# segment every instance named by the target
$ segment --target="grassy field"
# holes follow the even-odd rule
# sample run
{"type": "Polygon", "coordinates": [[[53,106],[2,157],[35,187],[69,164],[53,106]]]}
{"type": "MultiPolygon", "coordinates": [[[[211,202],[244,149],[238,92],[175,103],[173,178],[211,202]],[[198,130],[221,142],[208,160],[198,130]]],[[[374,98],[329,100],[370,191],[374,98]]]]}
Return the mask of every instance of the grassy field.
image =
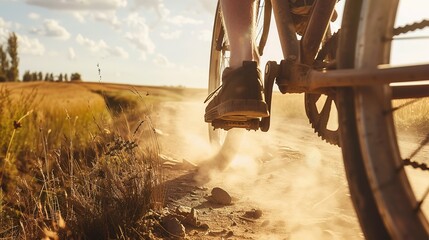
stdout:
{"type": "Polygon", "coordinates": [[[131,239],[141,238],[150,233],[143,219],[149,212],[162,206],[163,202],[162,173],[158,159],[159,148],[150,114],[158,102],[170,99],[175,100],[181,98],[183,89],[175,89],[108,84],[87,83],[5,83],[0,85],[0,224],[0,239],[40,239],[46,237],[53,239],[63,238],[84,239],[131,239]]]}
{"type": "MultiPolygon", "coordinates": [[[[150,238],[150,230],[146,221],[147,215],[163,206],[164,190],[162,186],[163,176],[158,156],[160,150],[151,115],[161,101],[195,100],[202,95],[202,90],[198,89],[135,86],[115,84],[85,83],[56,83],[34,82],[32,83],[0,83],[0,239],[39,239],[48,237],[52,239],[135,239],[150,238]]],[[[399,128],[425,133],[429,132],[429,101],[427,98],[395,111],[395,120],[399,128]]],[[[273,116],[288,119],[306,119],[303,94],[294,94],[282,95],[276,92],[273,103],[273,116]]],[[[406,104],[408,100],[394,101],[395,106],[406,104]]]]}

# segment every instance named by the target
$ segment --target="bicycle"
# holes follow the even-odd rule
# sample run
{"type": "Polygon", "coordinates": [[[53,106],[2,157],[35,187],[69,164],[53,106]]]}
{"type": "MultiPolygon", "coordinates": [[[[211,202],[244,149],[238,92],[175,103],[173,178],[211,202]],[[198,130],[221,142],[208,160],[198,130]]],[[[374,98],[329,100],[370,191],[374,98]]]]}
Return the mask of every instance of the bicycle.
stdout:
{"type": "MultiPolygon", "coordinates": [[[[429,27],[429,20],[424,20],[401,27],[394,26],[399,0],[346,0],[340,30],[332,35],[330,28],[330,20],[338,0],[315,0],[303,36],[298,40],[288,0],[258,0],[257,24],[260,33],[257,38],[259,52],[262,56],[267,40],[272,12],[276,23],[284,59],[279,63],[269,60],[265,68],[264,86],[267,105],[271,106],[273,86],[275,82],[281,93],[304,93],[306,113],[316,132],[327,142],[341,146],[351,198],[363,232],[367,239],[429,239],[429,214],[422,211],[422,206],[429,193],[429,188],[417,197],[409,182],[408,166],[421,170],[428,170],[427,162],[420,162],[415,159],[421,149],[428,145],[429,137],[428,133],[408,158],[401,156],[399,135],[394,123],[394,112],[411,104],[425,97],[429,97],[429,83],[424,81],[429,79],[429,64],[423,64],[407,66],[389,66],[392,42],[397,39],[397,35],[429,27]],[[339,126],[338,130],[330,130],[326,127],[332,104],[337,107],[339,126]],[[316,108],[316,103],[322,94],[328,96],[321,111],[316,108]],[[399,106],[393,106],[392,102],[397,99],[411,99],[416,99],[399,106]]],[[[222,71],[228,64],[228,44],[222,24],[219,6],[216,11],[212,39],[209,76],[209,93],[220,85],[222,71]]],[[[221,144],[229,139],[228,132],[223,131],[236,127],[265,131],[269,131],[270,117],[239,123],[216,123],[209,127],[210,140],[221,144]]]]}

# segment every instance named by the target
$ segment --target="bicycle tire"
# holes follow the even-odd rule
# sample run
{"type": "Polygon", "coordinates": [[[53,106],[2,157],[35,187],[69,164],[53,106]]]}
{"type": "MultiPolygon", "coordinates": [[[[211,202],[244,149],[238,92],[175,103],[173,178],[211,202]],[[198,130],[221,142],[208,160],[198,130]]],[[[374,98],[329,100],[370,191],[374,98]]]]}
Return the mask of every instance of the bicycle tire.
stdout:
{"type": "MultiPolygon", "coordinates": [[[[221,77],[224,69],[229,66],[228,61],[229,55],[228,42],[223,25],[220,6],[220,2],[218,0],[214,22],[211,44],[209,69],[208,88],[209,94],[219,87],[221,84],[221,77]]],[[[256,15],[257,32],[255,41],[259,43],[259,45],[265,45],[266,38],[266,34],[262,33],[263,29],[269,26],[263,26],[264,16],[264,12],[263,10],[265,2],[262,0],[256,2],[256,7],[257,17],[256,15]],[[261,41],[256,40],[260,38],[265,38],[261,41]]],[[[212,144],[217,147],[221,147],[230,136],[229,131],[225,131],[221,129],[215,129],[208,123],[209,133],[209,139],[212,144]]]]}
{"type": "MultiPolygon", "coordinates": [[[[340,138],[345,168],[351,196],[363,233],[367,239],[429,239],[429,225],[427,220],[418,205],[405,171],[403,161],[400,155],[393,118],[391,98],[391,89],[388,84],[381,86],[370,86],[338,89],[337,96],[340,130],[340,138]]],[[[371,1],[367,0],[350,0],[346,2],[338,51],[338,68],[353,68],[357,69],[374,68],[380,64],[388,63],[391,48],[390,41],[385,40],[392,36],[398,1],[386,0],[371,1]]]]}
{"type": "MultiPolygon", "coordinates": [[[[218,2],[215,15],[212,35],[210,55],[209,69],[208,90],[208,95],[221,85],[221,75],[226,63],[225,49],[223,49],[226,45],[226,39],[221,16],[220,3],[218,2]]],[[[208,123],[209,139],[212,144],[217,146],[221,146],[223,142],[226,137],[226,132],[220,129],[215,129],[208,123]]]]}

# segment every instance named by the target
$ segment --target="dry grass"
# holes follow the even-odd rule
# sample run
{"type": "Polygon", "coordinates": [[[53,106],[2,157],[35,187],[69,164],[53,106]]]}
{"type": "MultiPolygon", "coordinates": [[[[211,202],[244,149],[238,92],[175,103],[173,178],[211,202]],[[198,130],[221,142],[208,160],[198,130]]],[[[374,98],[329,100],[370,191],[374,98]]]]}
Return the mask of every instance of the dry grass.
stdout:
{"type": "Polygon", "coordinates": [[[31,84],[19,85],[15,84],[5,85],[0,91],[0,161],[1,184],[0,195],[0,239],[109,239],[142,239],[151,232],[143,219],[149,211],[160,207],[163,202],[162,174],[158,159],[159,147],[149,114],[151,100],[144,94],[125,94],[119,90],[109,92],[101,91],[96,93],[83,86],[71,84],[61,86],[69,89],[62,91],[55,83],[45,84],[38,91],[31,84]],[[81,92],[68,95],[72,88],[80,88],[81,92]]]}
{"type": "Polygon", "coordinates": [[[289,119],[307,119],[305,112],[304,101],[304,94],[286,94],[284,95],[278,92],[274,92],[273,95],[272,106],[272,110],[273,116],[278,117],[283,117],[289,119]]]}
{"type": "Polygon", "coordinates": [[[399,109],[395,111],[394,116],[395,122],[397,129],[406,130],[418,133],[427,134],[429,131],[429,98],[421,98],[414,101],[409,99],[403,100],[397,100],[393,102],[394,107],[404,106],[399,109]]]}
{"type": "MultiPolygon", "coordinates": [[[[413,99],[396,100],[392,103],[394,107],[405,105],[394,112],[394,118],[397,129],[405,130],[412,132],[427,134],[429,131],[429,98],[422,98],[414,101],[413,99]]],[[[289,94],[283,95],[279,93],[275,93],[273,96],[273,116],[284,117],[288,119],[307,119],[305,112],[304,101],[304,94],[289,94]]]]}

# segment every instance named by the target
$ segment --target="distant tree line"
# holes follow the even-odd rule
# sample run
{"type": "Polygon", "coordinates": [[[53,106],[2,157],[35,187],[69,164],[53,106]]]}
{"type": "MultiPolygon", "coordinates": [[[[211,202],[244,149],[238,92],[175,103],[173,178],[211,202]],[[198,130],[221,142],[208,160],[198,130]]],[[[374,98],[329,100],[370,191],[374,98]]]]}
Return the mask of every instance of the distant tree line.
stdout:
{"type": "Polygon", "coordinates": [[[70,80],[67,74],[60,73],[59,75],[55,75],[52,73],[47,73],[43,74],[42,72],[34,72],[26,71],[23,75],[22,81],[24,82],[37,81],[62,82],[75,81],[81,81],[81,75],[78,73],[72,73],[70,76],[70,80]]]}
{"type": "MultiPolygon", "coordinates": [[[[18,39],[15,33],[10,33],[7,42],[7,46],[5,47],[0,43],[0,82],[14,82],[19,81],[19,68],[18,45],[18,39]]],[[[56,81],[60,82],[75,81],[82,81],[80,73],[72,73],[69,78],[67,74],[60,73],[59,75],[55,76],[51,73],[47,73],[43,75],[43,72],[34,72],[26,71],[23,75],[22,81],[26,82],[33,81],[56,81]]]]}

